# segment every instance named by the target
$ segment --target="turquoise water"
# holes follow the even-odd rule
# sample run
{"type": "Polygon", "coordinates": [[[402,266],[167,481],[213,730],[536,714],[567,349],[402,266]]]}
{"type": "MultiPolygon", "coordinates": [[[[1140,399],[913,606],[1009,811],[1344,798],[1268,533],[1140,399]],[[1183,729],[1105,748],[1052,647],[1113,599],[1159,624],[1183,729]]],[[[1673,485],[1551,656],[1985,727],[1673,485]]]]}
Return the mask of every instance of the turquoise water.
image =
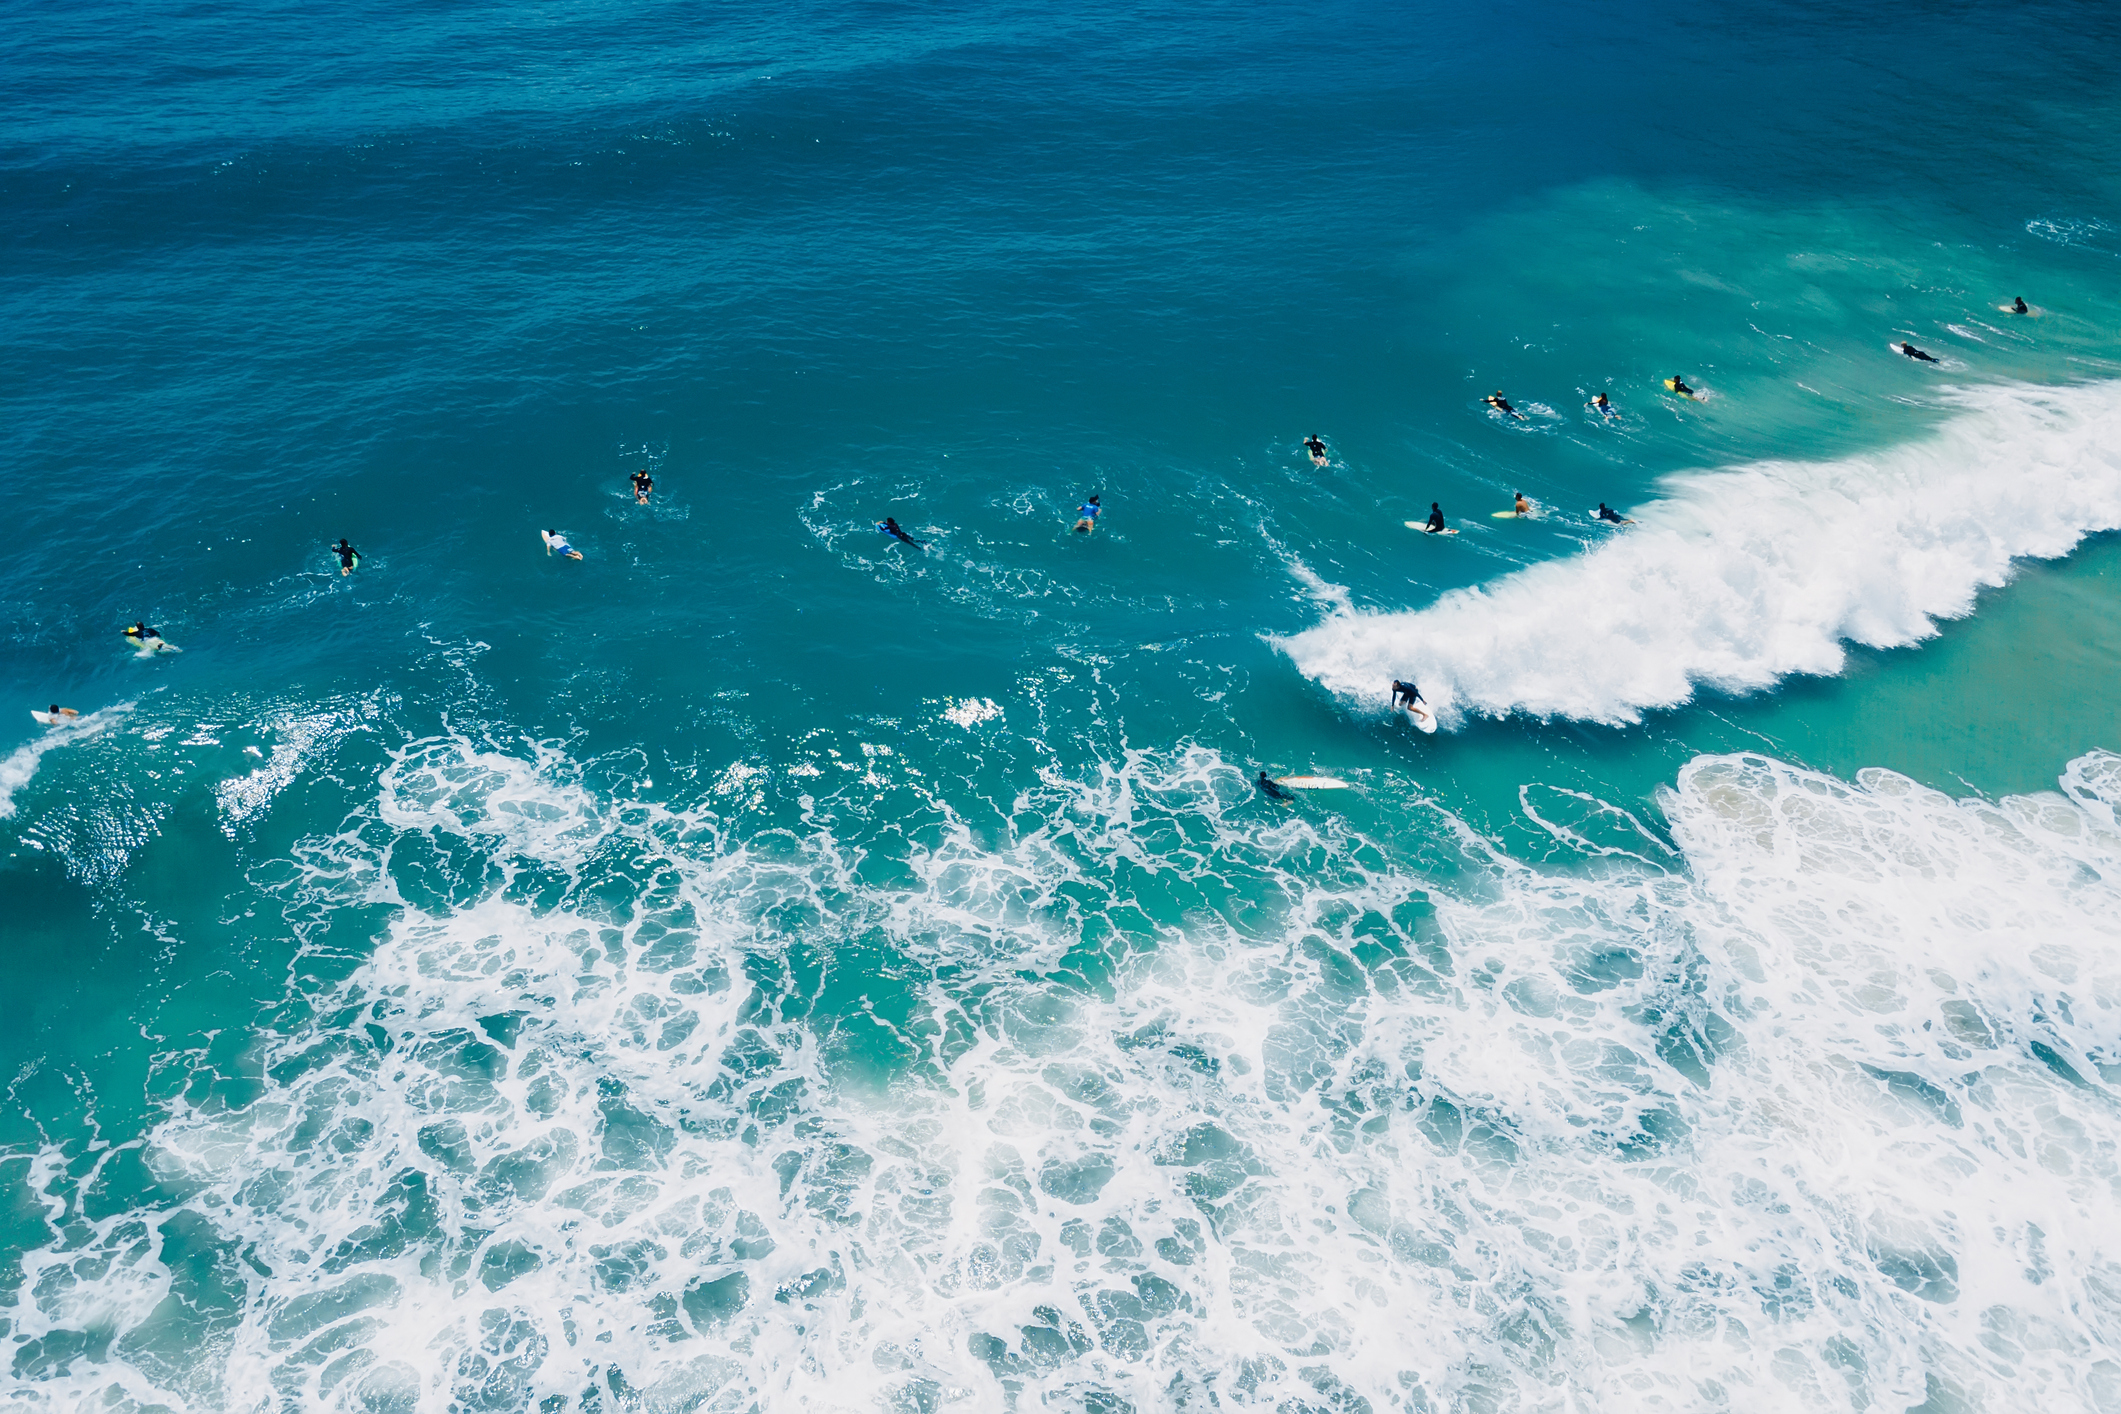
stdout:
{"type": "Polygon", "coordinates": [[[0,157],[5,638],[19,721],[0,741],[0,1303],[9,1394],[31,1409],[2105,1410],[2121,1406],[2116,1187],[2121,836],[2121,366],[2114,16],[2088,4],[1881,16],[1855,7],[1448,12],[1363,6],[917,10],[821,3],[794,9],[33,6],[9,43],[0,157]],[[1417,678],[1445,729],[1421,736],[1384,703],[1393,677],[1417,678]],[[1349,781],[1278,805],[1250,785],[1260,768],[1349,781]],[[142,618],[182,652],[137,656],[118,630],[142,618]],[[84,715],[50,731],[21,713],[57,701],[84,715]],[[1433,501],[1461,534],[1416,534],[1433,501]]]}

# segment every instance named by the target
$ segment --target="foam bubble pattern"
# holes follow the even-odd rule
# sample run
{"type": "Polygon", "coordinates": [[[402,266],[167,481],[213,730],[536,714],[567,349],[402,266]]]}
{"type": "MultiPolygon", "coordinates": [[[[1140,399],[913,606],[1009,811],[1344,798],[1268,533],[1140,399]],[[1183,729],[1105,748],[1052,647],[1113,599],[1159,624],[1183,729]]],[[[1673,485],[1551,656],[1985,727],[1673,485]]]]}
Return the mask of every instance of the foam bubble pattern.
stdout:
{"type": "Polygon", "coordinates": [[[1979,589],[2006,582],[2014,558],[2063,556],[2087,533],[2121,527],[2121,385],[2110,381],[2063,388],[1996,385],[1953,394],[1957,413],[1927,439],[1833,462],[1772,462],[1670,478],[1661,499],[1628,512],[1639,521],[1579,556],[1537,563],[1482,586],[1448,592],[1426,609],[1392,612],[1344,610],[1279,643],[1302,671],[1338,695],[1382,707],[1395,677],[1416,679],[1447,727],[1471,713],[1634,723],[1645,710],[1678,706],[1704,685],[1728,692],[1758,691],[1791,674],[1833,675],[1843,668],[1847,642],[1883,649],[1934,635],[1937,620],[1966,616],[1979,589]]]}
{"type": "Polygon", "coordinates": [[[1621,1411],[2110,1409],[2121,1392],[2117,1182],[2121,756],[2074,761],[2056,795],[1957,801],[1881,771],[1848,783],[1753,755],[1695,760],[1663,801],[1680,860],[1583,849],[1568,867],[1518,863],[1439,810],[1432,838],[1380,843],[1331,818],[1261,808],[1241,772],[1205,750],[1134,754],[1075,780],[1052,772],[1017,800],[1014,829],[973,830],[946,812],[892,853],[829,796],[803,796],[801,826],[743,835],[709,809],[675,810],[600,788],[562,751],[438,737],[399,749],[371,806],[252,876],[312,948],[238,1078],[212,1087],[204,1056],[165,1057],[169,1114],[138,1144],[52,1144],[30,1158],[44,1240],[28,1242],[9,1323],[16,1396],[30,1407],[409,1410],[1162,1409],[1621,1411]],[[344,957],[326,935],[349,908],[382,920],[370,949],[344,957]]]}

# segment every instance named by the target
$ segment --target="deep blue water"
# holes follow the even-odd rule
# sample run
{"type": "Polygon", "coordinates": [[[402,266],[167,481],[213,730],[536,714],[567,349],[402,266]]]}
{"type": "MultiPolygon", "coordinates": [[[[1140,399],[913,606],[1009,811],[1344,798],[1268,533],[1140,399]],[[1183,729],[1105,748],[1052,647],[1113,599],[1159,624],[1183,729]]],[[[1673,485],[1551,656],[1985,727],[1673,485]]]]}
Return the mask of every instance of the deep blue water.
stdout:
{"type": "Polygon", "coordinates": [[[0,728],[1,1319],[10,1381],[32,1408],[655,1408],[1982,1409],[2111,1406],[2115,1019],[2113,684],[2120,669],[2120,17],[2105,5],[1305,7],[210,6],[37,4],[0,33],[1,633],[21,726],[0,728]],[[1381,701],[1400,672],[1424,683],[1446,730],[1418,736],[1381,701]],[[1281,808],[1250,788],[1261,767],[1351,781],[1281,808]],[[140,658],[117,635],[143,618],[183,652],[140,658]],[[85,715],[49,734],[20,711],[57,701],[85,715]],[[1461,535],[1411,533],[1436,501],[1461,535]],[[1521,489],[1540,518],[1492,520],[1521,489]]]}

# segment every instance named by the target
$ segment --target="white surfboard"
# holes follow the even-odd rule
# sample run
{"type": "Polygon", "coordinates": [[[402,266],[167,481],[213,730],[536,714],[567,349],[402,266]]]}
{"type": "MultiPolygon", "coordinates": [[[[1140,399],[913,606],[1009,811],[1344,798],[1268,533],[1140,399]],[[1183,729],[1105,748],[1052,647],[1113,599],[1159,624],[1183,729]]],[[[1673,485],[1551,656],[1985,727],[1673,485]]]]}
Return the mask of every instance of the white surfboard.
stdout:
{"type": "Polygon", "coordinates": [[[32,709],[29,714],[39,723],[49,726],[56,726],[74,719],[63,713],[53,713],[32,709]]]}
{"type": "Polygon", "coordinates": [[[1455,529],[1445,529],[1441,531],[1430,531],[1425,521],[1416,521],[1410,520],[1403,523],[1407,528],[1417,530],[1427,534],[1456,535],[1460,533],[1455,529]]]}
{"type": "Polygon", "coordinates": [[[1491,513],[1491,518],[1500,519],[1524,519],[1528,520],[1534,518],[1534,511],[1519,512],[1514,510],[1499,511],[1491,513]]]}
{"type": "Polygon", "coordinates": [[[1334,777],[1318,775],[1296,775],[1276,778],[1276,783],[1282,786],[1298,789],[1317,790],[1348,789],[1351,784],[1334,777]]]}
{"type": "MultiPolygon", "coordinates": [[[[2043,312],[2039,307],[2029,306],[2025,312],[2025,317],[2039,317],[2043,312]]],[[[2009,314],[2019,313],[2012,304],[2003,304],[1996,307],[2002,312],[2009,314]]]]}
{"type": "Polygon", "coordinates": [[[1408,713],[1415,726],[1425,734],[1434,734],[1438,728],[1434,713],[1425,702],[1417,701],[1408,705],[1408,713]]]}
{"type": "Polygon", "coordinates": [[[175,645],[160,637],[150,639],[140,638],[128,633],[122,633],[122,637],[136,648],[137,656],[151,656],[161,653],[177,653],[183,651],[175,645]]]}

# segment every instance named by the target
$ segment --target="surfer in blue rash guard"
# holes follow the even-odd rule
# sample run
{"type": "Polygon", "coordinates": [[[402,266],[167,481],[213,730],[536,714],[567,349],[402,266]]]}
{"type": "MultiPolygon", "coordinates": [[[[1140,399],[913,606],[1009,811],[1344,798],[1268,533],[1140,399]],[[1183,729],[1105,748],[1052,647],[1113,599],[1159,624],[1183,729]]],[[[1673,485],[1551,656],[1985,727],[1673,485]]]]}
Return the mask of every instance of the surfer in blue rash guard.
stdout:
{"type": "Polygon", "coordinates": [[[1072,528],[1074,532],[1089,533],[1094,532],[1096,521],[1101,512],[1100,496],[1092,494],[1078,509],[1079,518],[1072,528]]]}
{"type": "Polygon", "coordinates": [[[1596,518],[1601,521],[1618,525],[1636,523],[1631,519],[1622,517],[1605,503],[1600,501],[1597,509],[1596,518]]]}
{"type": "Polygon", "coordinates": [[[901,528],[893,517],[888,516],[876,525],[876,530],[893,537],[899,541],[920,548],[925,548],[925,543],[914,539],[901,528]]]}
{"type": "Polygon", "coordinates": [[[1415,683],[1394,680],[1392,684],[1392,703],[1395,709],[1403,705],[1411,711],[1416,702],[1426,702],[1415,683]]]}
{"type": "Polygon", "coordinates": [[[1285,801],[1293,799],[1279,784],[1268,776],[1264,769],[1260,769],[1255,782],[1256,787],[1271,799],[1285,801]]]}

